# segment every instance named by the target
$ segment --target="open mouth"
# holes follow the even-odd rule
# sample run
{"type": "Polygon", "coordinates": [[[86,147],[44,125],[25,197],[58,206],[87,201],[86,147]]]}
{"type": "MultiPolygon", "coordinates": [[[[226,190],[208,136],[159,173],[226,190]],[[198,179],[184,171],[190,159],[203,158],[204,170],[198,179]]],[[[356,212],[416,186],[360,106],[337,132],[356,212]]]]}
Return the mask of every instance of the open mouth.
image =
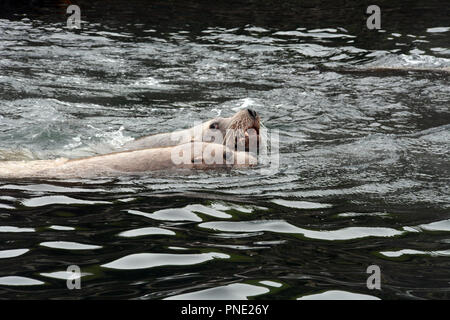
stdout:
{"type": "Polygon", "coordinates": [[[246,150],[248,147],[249,141],[254,135],[256,132],[256,138],[259,143],[259,139],[260,135],[259,132],[259,128],[253,127],[251,127],[244,130],[244,135],[246,142],[246,150]],[[249,133],[250,130],[250,135],[249,133]]]}
{"type": "Polygon", "coordinates": [[[246,129],[238,129],[234,134],[234,150],[240,150],[242,151],[258,153],[258,151],[260,140],[259,128],[253,126],[246,129]]]}
{"type": "Polygon", "coordinates": [[[257,153],[260,142],[260,122],[259,117],[254,110],[247,109],[241,111],[233,118],[231,122],[228,126],[224,139],[224,143],[230,148],[234,150],[246,151],[251,152],[257,153]]]}
{"type": "Polygon", "coordinates": [[[248,130],[254,130],[259,137],[259,127],[255,126],[251,126],[253,127],[250,127],[244,130],[245,135],[248,136],[248,130]]]}

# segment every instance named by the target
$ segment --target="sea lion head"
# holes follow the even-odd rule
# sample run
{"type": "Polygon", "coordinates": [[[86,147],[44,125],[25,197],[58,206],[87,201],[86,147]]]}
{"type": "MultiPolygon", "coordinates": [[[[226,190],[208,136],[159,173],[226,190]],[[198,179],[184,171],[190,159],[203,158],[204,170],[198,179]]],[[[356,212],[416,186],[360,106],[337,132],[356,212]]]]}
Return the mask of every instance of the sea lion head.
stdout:
{"type": "Polygon", "coordinates": [[[216,118],[206,123],[206,127],[204,130],[204,136],[207,139],[203,141],[218,142],[216,138],[213,139],[207,138],[212,136],[216,137],[217,132],[221,132],[221,142],[234,150],[250,151],[253,139],[256,147],[259,142],[260,118],[258,114],[252,109],[242,109],[231,117],[225,118],[216,118]],[[246,146],[240,149],[239,146],[246,146]]]}

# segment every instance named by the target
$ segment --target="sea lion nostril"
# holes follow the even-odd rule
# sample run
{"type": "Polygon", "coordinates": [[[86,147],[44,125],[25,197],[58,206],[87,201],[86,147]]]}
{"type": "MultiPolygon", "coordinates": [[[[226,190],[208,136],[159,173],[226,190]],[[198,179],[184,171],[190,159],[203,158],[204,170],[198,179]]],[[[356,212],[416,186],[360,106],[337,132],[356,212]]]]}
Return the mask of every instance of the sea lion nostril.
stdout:
{"type": "Polygon", "coordinates": [[[255,111],[251,109],[247,109],[249,114],[254,118],[256,118],[257,115],[255,111]]]}

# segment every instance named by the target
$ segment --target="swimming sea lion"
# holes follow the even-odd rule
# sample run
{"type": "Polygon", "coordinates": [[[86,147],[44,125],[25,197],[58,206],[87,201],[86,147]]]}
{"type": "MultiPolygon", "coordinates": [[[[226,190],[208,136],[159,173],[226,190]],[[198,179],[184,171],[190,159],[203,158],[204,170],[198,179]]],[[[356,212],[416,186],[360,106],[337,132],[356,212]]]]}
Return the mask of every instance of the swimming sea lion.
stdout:
{"type": "Polygon", "coordinates": [[[146,136],[127,143],[122,146],[122,150],[136,150],[146,148],[152,148],[174,146],[184,143],[196,141],[223,143],[229,145],[236,141],[230,141],[234,138],[245,138],[245,149],[248,150],[248,136],[254,134],[259,134],[260,126],[260,117],[254,110],[248,109],[242,109],[232,116],[227,118],[219,117],[208,121],[188,129],[173,132],[156,134],[157,135],[146,136]]]}
{"type": "Polygon", "coordinates": [[[139,173],[150,171],[178,169],[202,169],[236,167],[244,167],[256,165],[257,161],[255,157],[248,152],[236,151],[222,144],[199,142],[192,142],[176,146],[136,150],[119,152],[85,158],[71,160],[64,158],[53,160],[15,161],[8,161],[0,162],[0,178],[84,178],[139,173]]]}

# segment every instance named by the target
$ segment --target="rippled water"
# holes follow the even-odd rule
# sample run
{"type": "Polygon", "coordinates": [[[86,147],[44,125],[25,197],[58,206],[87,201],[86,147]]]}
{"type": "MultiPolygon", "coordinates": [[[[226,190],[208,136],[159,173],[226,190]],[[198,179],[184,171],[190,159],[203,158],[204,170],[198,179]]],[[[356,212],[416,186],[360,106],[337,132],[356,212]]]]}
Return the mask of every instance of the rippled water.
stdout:
{"type": "Polygon", "coordinates": [[[114,151],[126,142],[143,135],[184,128],[219,115],[228,116],[243,107],[255,108],[268,128],[280,130],[280,168],[273,175],[261,175],[259,168],[227,172],[151,173],[142,177],[101,178],[90,180],[0,180],[0,298],[253,299],[378,298],[383,299],[450,298],[450,242],[449,163],[450,146],[449,75],[440,69],[450,67],[449,22],[434,1],[422,8],[423,20],[411,24],[421,5],[402,16],[401,5],[395,6],[379,31],[365,31],[364,10],[330,15],[330,9],[299,9],[294,1],[272,13],[264,3],[237,10],[221,2],[201,15],[190,2],[146,5],[145,1],[132,1],[126,10],[119,1],[80,2],[83,21],[82,31],[66,30],[64,9],[52,3],[20,15],[11,8],[0,21],[0,160],[21,160],[84,156],[114,151]],[[366,289],[367,266],[378,265],[382,273],[381,291],[366,289]],[[80,266],[82,290],[67,290],[68,265],[80,266]],[[405,71],[405,67],[435,69],[422,72],[405,71]],[[394,67],[400,70],[374,71],[373,67],[394,67]]]}

